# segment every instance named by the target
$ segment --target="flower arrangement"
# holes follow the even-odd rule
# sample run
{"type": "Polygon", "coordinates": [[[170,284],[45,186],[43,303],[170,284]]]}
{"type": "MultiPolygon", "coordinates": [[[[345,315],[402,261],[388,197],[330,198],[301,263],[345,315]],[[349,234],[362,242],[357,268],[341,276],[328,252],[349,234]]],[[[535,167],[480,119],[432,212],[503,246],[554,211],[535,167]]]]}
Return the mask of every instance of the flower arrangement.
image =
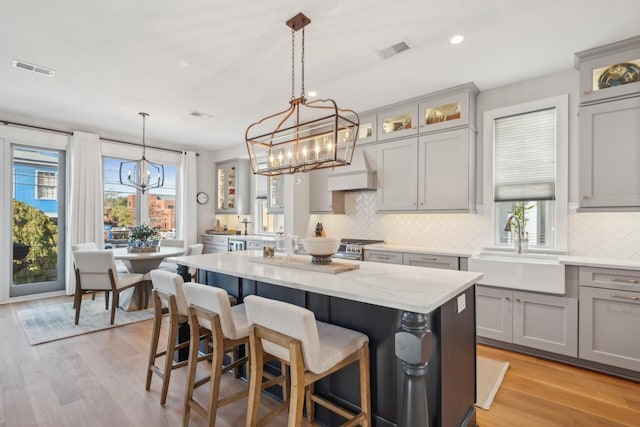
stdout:
{"type": "Polygon", "coordinates": [[[153,238],[158,236],[157,231],[145,224],[134,226],[131,230],[129,238],[127,242],[129,246],[138,247],[149,247],[153,245],[153,238]]]}

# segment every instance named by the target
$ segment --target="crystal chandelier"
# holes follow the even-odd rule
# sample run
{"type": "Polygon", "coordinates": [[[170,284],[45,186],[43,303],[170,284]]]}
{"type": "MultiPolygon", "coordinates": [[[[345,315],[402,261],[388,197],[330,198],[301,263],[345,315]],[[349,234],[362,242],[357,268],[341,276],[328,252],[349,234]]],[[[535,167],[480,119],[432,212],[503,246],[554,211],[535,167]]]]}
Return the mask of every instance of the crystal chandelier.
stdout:
{"type": "Polygon", "coordinates": [[[329,168],[350,165],[359,129],[359,117],[354,111],[339,108],[334,100],[328,99],[309,101],[305,98],[304,63],[305,26],[311,22],[309,18],[300,13],[286,22],[291,29],[292,59],[291,74],[292,78],[290,106],[285,110],[268,116],[249,126],[246,131],[245,138],[253,173],[268,176],[306,172],[317,169],[329,168]],[[295,98],[295,33],[302,29],[301,76],[301,92],[299,97],[295,98]]]}
{"type": "Polygon", "coordinates": [[[143,119],[142,145],[143,149],[142,158],[136,161],[125,161],[121,162],[119,172],[120,184],[136,188],[143,194],[150,189],[157,188],[163,186],[164,180],[164,166],[151,162],[146,159],[145,130],[145,121],[149,113],[139,112],[143,119]]]}

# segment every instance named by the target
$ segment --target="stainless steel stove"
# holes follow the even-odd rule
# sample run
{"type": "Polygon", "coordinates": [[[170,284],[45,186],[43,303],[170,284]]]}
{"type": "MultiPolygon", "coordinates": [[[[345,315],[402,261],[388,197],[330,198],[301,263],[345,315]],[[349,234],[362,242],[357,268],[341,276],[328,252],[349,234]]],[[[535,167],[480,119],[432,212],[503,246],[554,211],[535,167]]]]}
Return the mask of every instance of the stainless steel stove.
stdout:
{"type": "Polygon", "coordinates": [[[363,260],[363,249],[364,245],[380,243],[384,243],[384,240],[371,240],[361,239],[343,238],[339,248],[332,258],[336,258],[356,260],[363,260]]]}

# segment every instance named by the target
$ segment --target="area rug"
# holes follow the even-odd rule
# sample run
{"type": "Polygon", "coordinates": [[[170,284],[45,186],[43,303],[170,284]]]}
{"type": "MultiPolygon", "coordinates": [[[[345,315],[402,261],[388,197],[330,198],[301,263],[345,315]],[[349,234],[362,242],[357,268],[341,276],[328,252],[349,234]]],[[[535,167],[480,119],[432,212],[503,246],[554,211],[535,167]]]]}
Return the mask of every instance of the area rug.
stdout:
{"type": "Polygon", "coordinates": [[[502,382],[509,366],[509,362],[502,362],[477,356],[476,371],[477,382],[476,395],[477,399],[476,406],[485,410],[489,409],[502,382]]]}
{"type": "Polygon", "coordinates": [[[94,300],[88,299],[82,301],[79,324],[75,326],[75,310],[72,302],[68,302],[28,308],[17,310],[17,316],[28,341],[32,346],[52,341],[120,326],[153,318],[154,316],[153,308],[129,312],[118,309],[115,316],[115,324],[110,326],[110,316],[111,310],[105,310],[104,297],[99,297],[94,300]]]}

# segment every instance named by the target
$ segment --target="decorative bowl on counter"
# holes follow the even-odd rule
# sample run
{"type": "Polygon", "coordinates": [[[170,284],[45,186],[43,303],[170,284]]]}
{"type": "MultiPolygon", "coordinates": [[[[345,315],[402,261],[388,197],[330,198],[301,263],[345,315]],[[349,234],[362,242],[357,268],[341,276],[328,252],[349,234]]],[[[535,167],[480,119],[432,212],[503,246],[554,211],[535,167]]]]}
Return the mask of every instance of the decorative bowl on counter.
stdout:
{"type": "Polygon", "coordinates": [[[340,239],[332,237],[310,237],[302,240],[303,245],[306,253],[312,256],[312,263],[317,264],[327,264],[331,263],[331,257],[338,249],[340,245],[340,239]]]}

